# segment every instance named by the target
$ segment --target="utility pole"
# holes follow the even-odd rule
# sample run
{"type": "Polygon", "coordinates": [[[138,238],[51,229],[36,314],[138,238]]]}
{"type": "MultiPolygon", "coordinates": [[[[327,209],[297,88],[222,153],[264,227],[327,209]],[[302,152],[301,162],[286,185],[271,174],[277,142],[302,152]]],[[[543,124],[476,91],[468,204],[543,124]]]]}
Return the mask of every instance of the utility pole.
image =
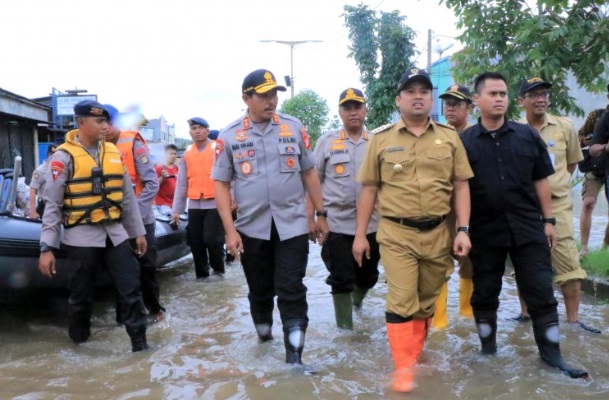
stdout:
{"type": "Polygon", "coordinates": [[[293,57],[294,47],[297,45],[312,42],[324,42],[321,40],[304,40],[294,41],[272,40],[260,40],[260,42],[274,42],[279,44],[290,45],[290,84],[291,94],[291,98],[295,97],[294,96],[294,72],[293,70],[294,66],[293,57]]]}
{"type": "Polygon", "coordinates": [[[431,75],[431,68],[432,48],[432,30],[428,28],[428,34],[427,53],[427,73],[431,75]]]}

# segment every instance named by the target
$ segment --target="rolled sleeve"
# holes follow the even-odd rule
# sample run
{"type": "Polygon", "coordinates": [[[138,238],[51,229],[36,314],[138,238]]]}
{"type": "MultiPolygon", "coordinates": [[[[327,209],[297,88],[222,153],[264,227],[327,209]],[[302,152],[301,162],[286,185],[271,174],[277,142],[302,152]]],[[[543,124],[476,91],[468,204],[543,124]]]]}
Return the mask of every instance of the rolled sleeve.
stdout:
{"type": "Polygon", "coordinates": [[[172,213],[183,213],[186,208],[186,198],[188,186],[187,169],[187,164],[185,159],[181,164],[178,170],[178,174],[177,178],[176,185],[172,207],[172,213]]]}
{"type": "Polygon", "coordinates": [[[121,221],[123,226],[127,232],[129,238],[135,238],[141,236],[145,236],[146,232],[142,218],[130,179],[129,175],[126,171],[123,178],[123,200],[122,205],[123,209],[121,217],[121,221]]]}
{"type": "Polygon", "coordinates": [[[141,216],[145,223],[152,223],[155,219],[152,210],[152,205],[157,193],[158,193],[159,187],[158,177],[155,170],[154,165],[150,160],[149,150],[145,144],[136,140],[134,146],[135,163],[136,171],[141,181],[143,188],[137,199],[141,216]]]}
{"type": "Polygon", "coordinates": [[[228,142],[224,139],[224,135],[222,133],[217,142],[216,147],[219,143],[221,147],[219,151],[217,147],[215,160],[211,175],[212,179],[224,182],[229,182],[233,180],[234,175],[234,171],[232,159],[232,152],[227,144],[228,142]]]}
{"type": "Polygon", "coordinates": [[[61,234],[61,226],[63,215],[63,205],[66,182],[69,176],[69,172],[72,168],[70,155],[66,152],[62,151],[58,151],[49,159],[50,165],[46,172],[45,198],[46,202],[45,211],[43,215],[41,235],[40,241],[45,243],[49,246],[56,248],[60,248],[61,234]],[[55,175],[52,166],[56,162],[55,175]]]}

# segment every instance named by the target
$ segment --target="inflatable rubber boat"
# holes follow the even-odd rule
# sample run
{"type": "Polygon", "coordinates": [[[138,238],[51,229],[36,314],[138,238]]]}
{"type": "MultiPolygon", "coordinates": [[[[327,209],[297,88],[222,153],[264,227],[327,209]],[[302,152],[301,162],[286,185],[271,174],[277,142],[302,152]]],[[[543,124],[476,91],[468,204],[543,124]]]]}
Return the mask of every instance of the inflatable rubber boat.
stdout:
{"type": "MultiPolygon", "coordinates": [[[[66,258],[66,253],[63,245],[55,253],[57,264],[57,274],[51,279],[45,277],[38,271],[39,247],[39,242],[42,224],[40,220],[33,220],[14,214],[15,200],[17,189],[17,179],[12,178],[19,176],[20,166],[20,156],[15,161],[15,169],[0,169],[0,290],[7,289],[66,288],[68,283],[69,268],[66,258]]],[[[161,214],[159,210],[155,208],[156,224],[155,232],[158,250],[158,267],[177,260],[191,252],[186,241],[186,214],[182,215],[179,227],[170,226],[171,215],[161,214]]],[[[97,280],[99,284],[109,283],[109,276],[101,270],[97,280]]]]}

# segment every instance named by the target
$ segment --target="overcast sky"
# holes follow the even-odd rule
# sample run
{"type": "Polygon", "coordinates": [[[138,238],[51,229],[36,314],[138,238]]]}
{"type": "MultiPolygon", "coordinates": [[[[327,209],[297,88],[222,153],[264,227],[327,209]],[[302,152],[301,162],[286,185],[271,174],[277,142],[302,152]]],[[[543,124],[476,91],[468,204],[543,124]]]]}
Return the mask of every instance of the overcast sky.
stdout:
{"type": "MultiPolygon", "coordinates": [[[[312,89],[327,100],[333,115],[341,91],[350,86],[361,87],[355,62],[347,56],[349,43],[342,13],[344,4],[358,5],[361,1],[332,0],[284,1],[275,0],[241,1],[233,0],[206,1],[200,0],[107,0],[96,2],[77,0],[1,0],[0,5],[0,48],[3,54],[0,64],[0,88],[31,98],[47,96],[52,90],[86,89],[103,103],[111,103],[121,110],[136,104],[148,119],[163,115],[169,123],[175,123],[177,136],[188,137],[186,119],[195,116],[202,116],[215,128],[220,129],[243,113],[244,105],[241,99],[241,84],[246,74],[257,68],[269,68],[282,84],[284,75],[290,75],[290,46],[273,43],[260,43],[262,39],[289,40],[324,40],[297,46],[294,51],[294,80],[296,92],[306,88],[312,89]]],[[[456,19],[450,10],[436,0],[375,0],[362,2],[372,8],[385,11],[397,10],[407,16],[406,23],[417,32],[418,65],[426,67],[427,29],[433,29],[435,36],[434,47],[455,43],[444,55],[450,54],[462,46],[448,38],[457,36],[456,19]]],[[[280,95],[280,103],[290,97],[289,89],[280,95]]],[[[434,51],[432,61],[438,60],[438,53],[434,51]]]]}

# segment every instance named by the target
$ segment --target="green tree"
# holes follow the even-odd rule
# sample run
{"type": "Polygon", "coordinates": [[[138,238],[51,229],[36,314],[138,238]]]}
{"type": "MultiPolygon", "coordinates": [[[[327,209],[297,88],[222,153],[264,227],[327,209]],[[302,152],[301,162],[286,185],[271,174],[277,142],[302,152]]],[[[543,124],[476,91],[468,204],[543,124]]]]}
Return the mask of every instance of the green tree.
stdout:
{"type": "Polygon", "coordinates": [[[374,128],[389,122],[392,114],[395,110],[395,99],[397,85],[402,74],[412,66],[411,58],[415,55],[415,48],[413,42],[415,35],[414,31],[405,24],[405,16],[400,15],[398,11],[377,13],[363,4],[356,6],[344,6],[345,25],[348,29],[351,43],[349,56],[354,59],[360,71],[361,78],[368,100],[368,125],[374,128]]]}
{"type": "Polygon", "coordinates": [[[326,100],[310,89],[306,89],[301,91],[292,98],[283,102],[280,108],[280,112],[299,118],[307,129],[311,140],[313,146],[321,134],[322,127],[328,122],[328,118],[329,108],[326,100]]]}
{"type": "Polygon", "coordinates": [[[568,96],[567,77],[571,72],[579,85],[592,92],[600,92],[606,84],[606,69],[609,58],[609,22],[607,1],[575,0],[540,0],[536,2],[520,0],[442,0],[458,17],[458,28],[464,29],[464,33],[458,37],[465,46],[464,50],[455,55],[453,72],[457,81],[470,82],[481,72],[491,70],[503,73],[509,81],[512,102],[508,113],[512,118],[519,111],[515,104],[520,81],[536,75],[552,83],[552,112],[580,115],[584,113],[575,103],[574,98],[568,96]]]}

